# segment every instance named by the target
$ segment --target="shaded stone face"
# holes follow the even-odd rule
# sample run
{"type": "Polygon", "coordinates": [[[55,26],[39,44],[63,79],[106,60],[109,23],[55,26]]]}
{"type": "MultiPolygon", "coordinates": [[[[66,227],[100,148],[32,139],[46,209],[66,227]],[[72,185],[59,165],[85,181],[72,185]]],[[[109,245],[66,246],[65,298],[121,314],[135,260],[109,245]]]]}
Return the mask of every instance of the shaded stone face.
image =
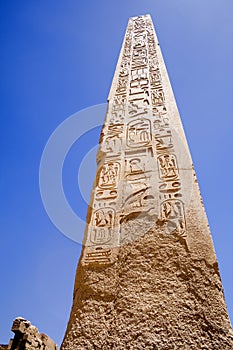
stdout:
{"type": "Polygon", "coordinates": [[[158,42],[150,16],[130,18],[109,96],[109,107],[101,135],[99,151],[97,155],[98,169],[87,215],[87,224],[84,238],[82,255],[78,265],[74,293],[74,299],[70,319],[61,350],[86,349],[218,349],[233,349],[233,336],[227,312],[213,244],[189,150],[158,42]]]}

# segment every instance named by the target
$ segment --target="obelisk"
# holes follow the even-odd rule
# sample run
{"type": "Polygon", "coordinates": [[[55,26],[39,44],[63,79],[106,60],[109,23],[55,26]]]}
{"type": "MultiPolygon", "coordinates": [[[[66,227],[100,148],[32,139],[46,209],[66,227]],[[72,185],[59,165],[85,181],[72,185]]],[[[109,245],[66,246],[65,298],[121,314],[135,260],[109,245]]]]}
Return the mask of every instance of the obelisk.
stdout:
{"type": "Polygon", "coordinates": [[[219,270],[206,216],[189,150],[172,90],[159,45],[150,16],[146,15],[129,19],[128,25],[108,100],[108,109],[100,139],[100,145],[97,157],[98,168],[89,206],[82,254],[78,265],[75,284],[73,304],[67,329],[61,349],[66,350],[96,349],[102,350],[171,349],[206,349],[227,350],[233,349],[233,334],[226,308],[219,270]]]}

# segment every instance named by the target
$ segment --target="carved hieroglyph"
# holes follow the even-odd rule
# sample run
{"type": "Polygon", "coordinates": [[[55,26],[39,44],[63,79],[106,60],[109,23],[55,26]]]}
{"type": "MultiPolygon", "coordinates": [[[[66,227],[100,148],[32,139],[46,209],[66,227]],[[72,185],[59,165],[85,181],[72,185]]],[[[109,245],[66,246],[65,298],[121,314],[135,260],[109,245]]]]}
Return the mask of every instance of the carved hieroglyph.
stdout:
{"type": "MultiPolygon", "coordinates": [[[[167,233],[172,233],[175,229],[182,237],[186,237],[185,205],[191,196],[185,196],[179,166],[183,166],[184,160],[177,157],[188,157],[187,147],[177,133],[172,122],[172,118],[169,113],[162,78],[163,73],[159,60],[155,33],[149,17],[139,17],[129,23],[109,99],[109,106],[102,134],[98,159],[99,163],[99,169],[90,205],[90,220],[86,230],[85,247],[82,263],[87,264],[95,262],[101,264],[105,261],[111,263],[114,259],[112,249],[120,246],[122,242],[127,240],[121,229],[121,223],[136,215],[153,224],[152,215],[165,223],[167,233]],[[111,227],[99,227],[96,215],[101,215],[103,221],[107,221],[110,211],[114,217],[111,227]],[[102,258],[101,250],[107,248],[110,253],[107,260],[102,258]],[[176,155],[178,148],[180,153],[176,155]]],[[[185,180],[191,191],[192,181],[189,176],[185,180]]],[[[134,239],[130,233],[128,240],[134,239]]]]}
{"type": "Polygon", "coordinates": [[[98,168],[89,206],[83,249],[77,272],[72,312],[63,344],[61,349],[117,349],[232,349],[232,337],[213,246],[191,158],[177,108],[150,15],[130,18],[108,100],[108,109],[100,140],[100,146],[97,156],[98,168]]]}

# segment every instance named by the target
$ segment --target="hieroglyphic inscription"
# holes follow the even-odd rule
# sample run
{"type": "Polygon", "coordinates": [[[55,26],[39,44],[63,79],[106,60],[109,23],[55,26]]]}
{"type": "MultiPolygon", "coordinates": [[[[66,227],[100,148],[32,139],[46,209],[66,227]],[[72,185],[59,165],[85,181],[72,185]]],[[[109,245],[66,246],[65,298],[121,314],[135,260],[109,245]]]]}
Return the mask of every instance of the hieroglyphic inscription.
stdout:
{"type": "Polygon", "coordinates": [[[122,138],[123,128],[123,124],[115,124],[111,125],[108,125],[107,130],[106,136],[104,141],[102,145],[102,149],[105,153],[106,151],[106,156],[110,157],[119,154],[121,150],[122,138]]]}
{"type": "Polygon", "coordinates": [[[126,103],[126,96],[125,94],[123,95],[118,95],[114,98],[111,110],[110,123],[115,124],[120,124],[124,122],[125,113],[126,103]]]}
{"type": "Polygon", "coordinates": [[[117,184],[117,180],[119,176],[120,165],[116,162],[108,162],[101,168],[99,186],[101,188],[116,188],[117,184]]]}
{"type": "Polygon", "coordinates": [[[106,264],[111,263],[111,259],[112,251],[111,249],[101,249],[103,248],[92,250],[90,251],[87,247],[86,250],[84,257],[84,263],[86,264],[97,263],[102,264],[106,264]]]}
{"type": "Polygon", "coordinates": [[[117,183],[119,178],[120,172],[120,164],[117,162],[109,162],[104,164],[100,170],[99,182],[97,187],[96,190],[96,200],[112,199],[117,197],[117,183]]]}
{"type": "Polygon", "coordinates": [[[97,180],[92,201],[92,206],[90,222],[87,228],[86,239],[86,247],[84,252],[83,263],[86,264],[96,263],[101,264],[106,264],[112,262],[112,248],[116,245],[118,228],[116,216],[116,212],[119,200],[119,196],[118,185],[124,160],[121,159],[123,137],[125,128],[125,120],[127,108],[127,99],[131,60],[132,44],[132,35],[133,23],[129,22],[125,37],[123,49],[113,97],[109,102],[108,110],[104,127],[103,128],[100,140],[99,161],[99,167],[97,173],[97,180]]]}
{"type": "MultiPolygon", "coordinates": [[[[180,174],[173,133],[169,119],[158,50],[158,46],[151,20],[148,16],[140,16],[129,20],[122,50],[112,88],[104,127],[101,136],[100,154],[98,166],[96,187],[93,192],[93,206],[86,239],[88,247],[84,256],[85,263],[110,263],[112,259],[112,248],[121,242],[121,224],[128,222],[142,213],[143,221],[147,215],[157,215],[165,223],[167,233],[177,232],[185,238],[185,212],[180,174]]],[[[125,229],[124,234],[124,240],[127,241],[126,233],[125,229]]]]}
{"type": "MultiPolygon", "coordinates": [[[[156,195],[154,185],[155,177],[156,175],[152,165],[156,163],[150,148],[147,149],[139,147],[136,151],[132,152],[131,151],[127,152],[125,162],[125,176],[121,216],[121,223],[126,222],[137,217],[137,219],[143,218],[144,221],[148,219],[152,225],[151,216],[155,214],[155,209],[156,195]]],[[[126,241],[127,238],[124,232],[121,236],[121,242],[126,241]]],[[[140,233],[135,233],[135,237],[140,233]]],[[[133,232],[129,235],[133,236],[133,232]]]]}
{"type": "Polygon", "coordinates": [[[113,209],[109,208],[104,208],[98,210],[94,212],[93,217],[93,230],[92,228],[90,239],[92,243],[97,244],[105,244],[110,242],[112,238],[114,222],[114,214],[115,216],[113,209]]]}
{"type": "Polygon", "coordinates": [[[168,222],[167,226],[168,232],[168,233],[172,233],[176,229],[182,237],[185,233],[185,220],[184,209],[182,201],[172,199],[174,200],[168,200],[164,201],[161,205],[161,219],[168,222]]]}
{"type": "Polygon", "coordinates": [[[128,119],[126,122],[126,143],[127,149],[134,149],[133,154],[126,157],[125,162],[125,170],[122,206],[122,219],[127,218],[134,213],[145,213],[155,208],[155,195],[153,191],[153,177],[155,175],[153,163],[155,162],[151,149],[152,138],[150,104],[150,84],[149,77],[147,37],[145,19],[142,17],[138,17],[133,21],[134,27],[132,38],[133,46],[131,62],[131,66],[129,88],[127,103],[128,119]]]}
{"type": "Polygon", "coordinates": [[[137,148],[142,146],[146,146],[150,144],[151,136],[151,132],[150,121],[144,118],[138,118],[128,123],[127,134],[127,143],[129,147],[135,147],[137,148]]]}
{"type": "Polygon", "coordinates": [[[178,170],[177,165],[176,156],[171,154],[165,154],[158,157],[158,162],[160,178],[163,180],[167,179],[170,180],[176,179],[178,176],[178,170]]]}
{"type": "Polygon", "coordinates": [[[170,233],[176,231],[182,236],[185,237],[186,233],[185,220],[185,214],[184,205],[182,201],[182,189],[178,164],[175,152],[173,137],[171,128],[169,124],[169,119],[167,112],[165,97],[157,52],[155,35],[151,21],[147,18],[148,38],[149,64],[152,109],[153,113],[154,121],[153,120],[154,133],[155,147],[158,165],[159,176],[160,180],[159,185],[160,217],[167,225],[167,232],[170,233]]]}

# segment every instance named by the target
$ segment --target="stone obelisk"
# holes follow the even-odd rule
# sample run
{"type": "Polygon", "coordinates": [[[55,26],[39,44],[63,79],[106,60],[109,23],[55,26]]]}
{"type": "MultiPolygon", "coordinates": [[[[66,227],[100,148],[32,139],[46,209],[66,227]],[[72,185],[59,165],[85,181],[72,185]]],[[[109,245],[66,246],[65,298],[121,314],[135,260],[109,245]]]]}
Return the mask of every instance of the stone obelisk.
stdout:
{"type": "Polygon", "coordinates": [[[108,109],[100,140],[100,145],[97,157],[98,168],[89,206],[82,255],[78,264],[71,315],[61,350],[99,349],[103,350],[150,349],[166,350],[179,349],[211,349],[222,350],[233,349],[233,335],[225,303],[223,291],[216,258],[205,212],[187,143],[156,35],[149,15],[130,18],[108,100],[108,109]]]}

